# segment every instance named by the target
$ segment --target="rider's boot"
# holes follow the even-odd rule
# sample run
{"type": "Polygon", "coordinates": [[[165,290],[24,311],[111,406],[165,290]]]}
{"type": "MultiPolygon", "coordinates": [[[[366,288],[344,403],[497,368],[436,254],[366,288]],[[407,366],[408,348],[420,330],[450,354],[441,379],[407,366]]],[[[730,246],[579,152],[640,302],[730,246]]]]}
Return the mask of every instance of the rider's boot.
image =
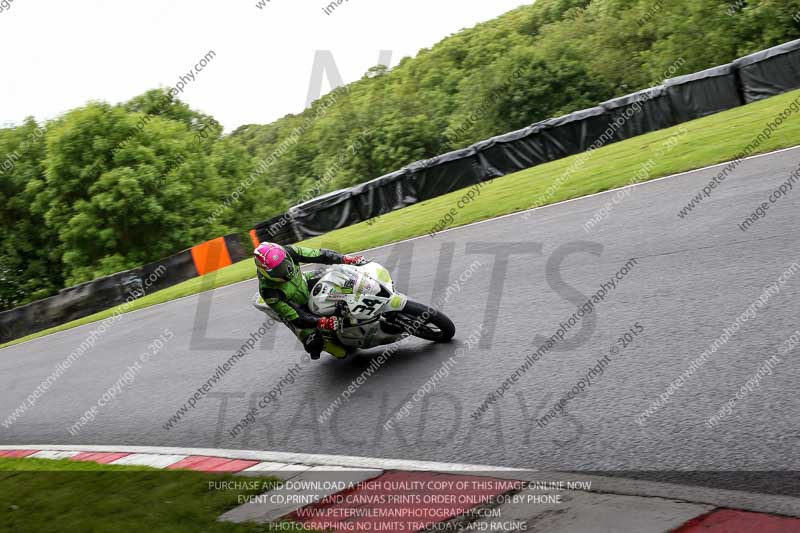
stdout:
{"type": "Polygon", "coordinates": [[[325,344],[325,340],[319,331],[313,331],[303,340],[303,345],[312,360],[318,360],[320,357],[325,344]]]}
{"type": "Polygon", "coordinates": [[[319,360],[322,351],[328,352],[334,357],[338,359],[342,359],[346,358],[348,354],[347,349],[335,340],[330,338],[326,338],[320,331],[313,331],[303,340],[303,345],[312,360],[319,360]]]}

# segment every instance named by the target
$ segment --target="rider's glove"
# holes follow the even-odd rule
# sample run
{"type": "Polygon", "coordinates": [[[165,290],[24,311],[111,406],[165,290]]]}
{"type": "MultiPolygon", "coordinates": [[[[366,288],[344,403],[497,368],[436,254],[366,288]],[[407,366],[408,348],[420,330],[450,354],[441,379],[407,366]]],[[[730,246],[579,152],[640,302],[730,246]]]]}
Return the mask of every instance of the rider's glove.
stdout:
{"type": "Polygon", "coordinates": [[[340,329],[341,323],[339,317],[321,317],[317,322],[317,329],[324,331],[335,331],[340,329]]]}
{"type": "Polygon", "coordinates": [[[344,264],[350,265],[361,266],[367,263],[366,259],[362,255],[353,256],[349,256],[345,255],[343,259],[344,264]]]}

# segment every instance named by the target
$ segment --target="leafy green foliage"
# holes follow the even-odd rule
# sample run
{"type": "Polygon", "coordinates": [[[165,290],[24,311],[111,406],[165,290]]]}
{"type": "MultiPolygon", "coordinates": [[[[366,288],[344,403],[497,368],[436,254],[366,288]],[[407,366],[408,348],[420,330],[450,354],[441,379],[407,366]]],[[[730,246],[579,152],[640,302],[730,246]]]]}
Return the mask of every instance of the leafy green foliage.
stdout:
{"type": "Polygon", "coordinates": [[[0,247],[3,251],[0,257],[0,309],[13,307],[30,300],[48,296],[62,286],[63,280],[60,267],[51,265],[46,250],[58,237],[45,226],[42,217],[32,213],[30,207],[37,193],[36,180],[42,174],[42,164],[45,154],[44,131],[38,127],[34,120],[29,118],[20,127],[0,130],[0,222],[0,247]]]}
{"type": "Polygon", "coordinates": [[[0,310],[52,294],[61,287],[147,263],[224,233],[249,229],[256,223],[282,213],[312,191],[322,193],[360,183],[418,161],[548,118],[594,105],[609,98],[660,83],[668,72],[672,77],[725,63],[744,55],[797,37],[800,26],[793,18],[800,10],[800,0],[750,0],[742,4],[719,0],[541,0],[451,36],[413,58],[403,58],[395,68],[373,67],[359,80],[313,103],[309,109],[266,125],[245,125],[224,136],[215,120],[154,89],[119,105],[92,102],[42,126],[30,120],[14,128],[0,129],[0,242],[4,251],[0,259],[0,310]]]}
{"type": "MultiPolygon", "coordinates": [[[[385,174],[408,164],[549,118],[592,106],[607,99],[661,83],[663,79],[726,63],[740,56],[796,38],[800,25],[791,18],[800,10],[800,0],[750,0],[744,8],[731,10],[732,3],[724,0],[697,2],[690,0],[539,0],[535,4],[518,8],[498,18],[449,37],[413,58],[405,58],[393,69],[374,67],[360,80],[350,85],[322,119],[317,120],[260,184],[265,189],[277,185],[287,199],[294,199],[309,180],[319,178],[320,162],[334,160],[356,133],[366,128],[371,131],[371,145],[349,161],[346,168],[327,190],[349,186],[385,174]]],[[[291,115],[266,126],[247,125],[231,135],[256,157],[265,157],[290,135],[298,123],[312,112],[308,110],[299,116],[291,115]]],[[[274,205],[271,214],[279,214],[286,205],[274,205]]],[[[260,212],[270,211],[260,202],[260,212]]]]}
{"type": "Polygon", "coordinates": [[[214,129],[206,125],[199,131],[194,121],[170,119],[168,114],[147,114],[129,111],[122,106],[93,103],[84,108],[73,111],[49,126],[47,137],[47,156],[44,161],[44,175],[33,182],[39,192],[30,210],[44,219],[45,225],[58,235],[58,244],[54,247],[52,261],[60,259],[66,283],[71,284],[140,265],[225,232],[224,224],[201,225],[197,222],[215,206],[218,197],[224,194],[240,170],[213,150],[214,142],[203,139],[198,135],[214,129]],[[226,166],[227,179],[220,176],[219,166],[226,166]]]}

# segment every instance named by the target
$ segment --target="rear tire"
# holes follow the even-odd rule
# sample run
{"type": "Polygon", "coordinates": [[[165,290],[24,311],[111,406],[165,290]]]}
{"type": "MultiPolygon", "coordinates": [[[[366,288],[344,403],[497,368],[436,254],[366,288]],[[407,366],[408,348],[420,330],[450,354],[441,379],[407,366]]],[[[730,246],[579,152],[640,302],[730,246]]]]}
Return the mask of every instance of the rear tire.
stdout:
{"type": "Polygon", "coordinates": [[[394,323],[411,335],[425,340],[442,343],[449,342],[455,334],[455,327],[452,321],[445,315],[439,311],[420,303],[410,300],[402,311],[394,313],[394,323]],[[424,323],[420,319],[424,319],[424,323]]]}

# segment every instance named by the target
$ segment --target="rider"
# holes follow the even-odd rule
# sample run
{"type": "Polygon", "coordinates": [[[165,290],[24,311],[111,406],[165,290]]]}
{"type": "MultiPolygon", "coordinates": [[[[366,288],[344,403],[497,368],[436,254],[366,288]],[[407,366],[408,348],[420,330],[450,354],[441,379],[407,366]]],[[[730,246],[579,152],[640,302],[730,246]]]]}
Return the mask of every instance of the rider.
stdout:
{"type": "Polygon", "coordinates": [[[330,250],[309,248],[293,245],[282,246],[274,243],[263,242],[254,251],[260,295],[264,302],[272,308],[299,339],[312,359],[319,359],[321,352],[325,347],[324,333],[339,330],[340,322],[337,317],[322,317],[312,314],[307,306],[311,289],[319,279],[316,273],[303,273],[298,266],[301,263],[338,264],[361,265],[366,263],[364,257],[343,255],[330,250]]]}

